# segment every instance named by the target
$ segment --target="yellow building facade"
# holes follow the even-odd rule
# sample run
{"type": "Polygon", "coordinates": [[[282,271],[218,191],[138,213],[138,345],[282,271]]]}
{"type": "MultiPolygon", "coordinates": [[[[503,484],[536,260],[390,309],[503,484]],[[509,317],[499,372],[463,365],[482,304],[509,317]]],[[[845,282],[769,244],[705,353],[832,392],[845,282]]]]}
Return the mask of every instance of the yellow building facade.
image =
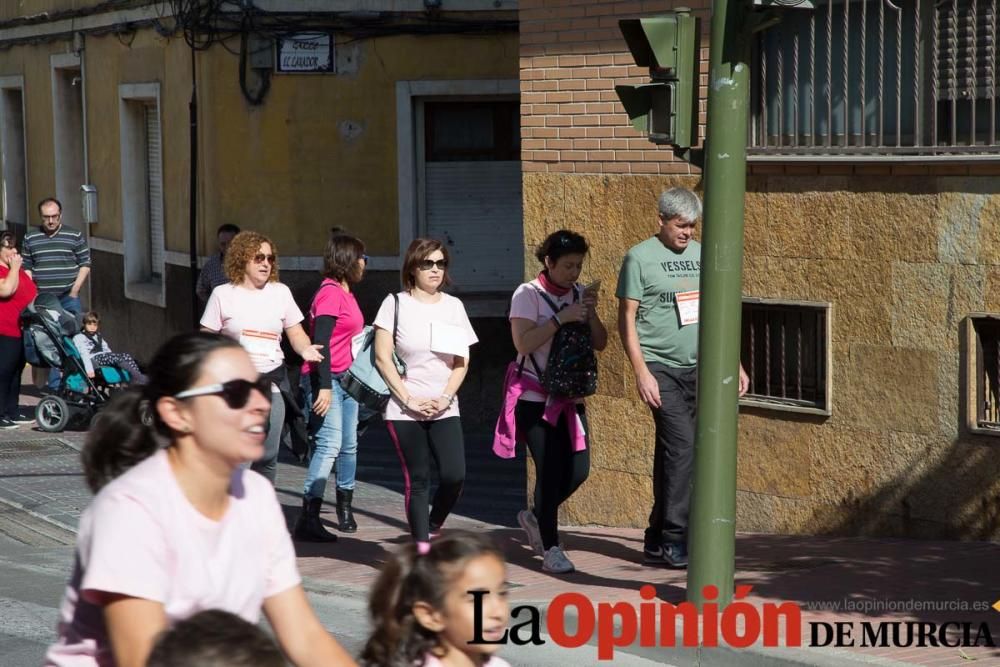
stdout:
{"type": "MultiPolygon", "coordinates": [[[[438,202],[444,190],[425,188],[421,179],[435,168],[425,146],[432,111],[479,115],[518,108],[516,12],[512,3],[470,0],[436,12],[422,1],[371,3],[259,0],[253,29],[246,28],[239,12],[215,16],[215,33],[202,26],[186,26],[170,13],[171,3],[139,2],[110,12],[102,2],[53,1],[4,4],[0,11],[0,81],[5,222],[16,231],[38,223],[36,201],[53,194],[64,202],[64,223],[87,230],[93,257],[89,304],[102,313],[109,339],[145,358],[167,335],[191,328],[198,308],[192,302],[191,237],[198,264],[216,251],[215,228],[229,222],[270,235],[279,250],[281,274],[306,307],[316,282],[329,229],[339,225],[362,238],[371,257],[369,278],[358,291],[367,315],[397,282],[401,250],[431,225],[454,224],[461,207],[447,217],[428,210],[425,201],[438,202]],[[279,72],[287,44],[317,40],[326,71],[279,72]],[[96,189],[96,214],[88,224],[82,220],[81,185],[96,189]]],[[[463,228],[454,237],[471,264],[483,245],[462,243],[463,228]]],[[[490,192],[520,207],[520,176],[505,193],[490,192]]],[[[489,288],[483,291],[481,314],[491,315],[489,288]]],[[[505,226],[520,238],[520,217],[505,226]]],[[[506,288],[502,275],[491,289],[506,288]]]]}

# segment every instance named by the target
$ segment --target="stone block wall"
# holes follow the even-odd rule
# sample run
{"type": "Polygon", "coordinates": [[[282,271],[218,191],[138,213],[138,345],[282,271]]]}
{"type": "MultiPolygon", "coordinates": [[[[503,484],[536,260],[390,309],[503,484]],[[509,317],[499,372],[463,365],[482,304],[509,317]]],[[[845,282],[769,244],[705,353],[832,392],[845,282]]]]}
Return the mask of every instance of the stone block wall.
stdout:
{"type": "MultiPolygon", "coordinates": [[[[747,171],[744,295],[832,303],[832,416],[823,418],[762,409],[742,409],[739,423],[738,530],[785,533],[867,535],[1000,540],[1000,438],[971,434],[965,426],[968,378],[962,369],[968,313],[1000,311],[1000,165],[953,161],[937,163],[828,163],[819,158],[813,163],[751,163],[747,171]]],[[[582,280],[604,279],[599,313],[611,333],[608,349],[600,355],[600,392],[587,403],[593,441],[591,477],[563,511],[564,522],[643,526],[651,504],[652,422],[635,391],[632,373],[617,335],[614,287],[624,251],[657,230],[655,202],[660,191],[678,184],[700,191],[699,172],[650,144],[630,127],[613,91],[614,83],[643,81],[646,73],[635,67],[617,28],[618,19],[667,11],[661,3],[570,0],[521,0],[521,66],[526,274],[538,271],[532,248],[552,231],[566,226],[586,235],[592,246],[582,280]]]]}

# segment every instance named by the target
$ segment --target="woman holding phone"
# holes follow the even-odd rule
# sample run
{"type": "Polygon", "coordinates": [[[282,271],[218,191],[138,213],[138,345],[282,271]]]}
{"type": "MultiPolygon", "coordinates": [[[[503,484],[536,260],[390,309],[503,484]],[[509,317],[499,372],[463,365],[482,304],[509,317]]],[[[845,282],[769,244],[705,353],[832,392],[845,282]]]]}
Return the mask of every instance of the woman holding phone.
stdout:
{"type": "Polygon", "coordinates": [[[568,230],[561,230],[548,235],[535,254],[543,268],[534,280],[519,286],[513,294],[509,316],[513,341],[518,354],[516,362],[520,375],[517,385],[523,389],[515,396],[508,388],[506,400],[517,400],[513,412],[517,435],[526,441],[536,468],[534,508],[520,511],[517,518],[534,552],[543,558],[543,570],[554,573],[572,572],[575,568],[558,542],[558,509],[588,477],[590,464],[584,399],[550,398],[540,384],[556,332],[564,325],[574,322],[588,323],[594,350],[603,350],[607,343],[607,331],[596,312],[600,282],[584,288],[577,284],[589,246],[583,236],[568,230]]]}

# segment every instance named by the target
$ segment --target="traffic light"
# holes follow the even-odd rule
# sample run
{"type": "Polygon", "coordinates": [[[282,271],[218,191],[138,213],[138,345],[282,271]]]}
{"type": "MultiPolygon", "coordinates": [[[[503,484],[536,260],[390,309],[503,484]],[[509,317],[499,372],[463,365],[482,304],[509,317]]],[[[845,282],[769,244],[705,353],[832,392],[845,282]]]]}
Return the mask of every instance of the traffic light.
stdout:
{"type": "Polygon", "coordinates": [[[647,135],[651,142],[683,148],[690,148],[697,141],[700,28],[700,21],[687,10],[682,9],[665,15],[619,21],[621,31],[637,65],[649,68],[651,82],[639,85],[616,85],[615,89],[634,127],[647,135]]]}

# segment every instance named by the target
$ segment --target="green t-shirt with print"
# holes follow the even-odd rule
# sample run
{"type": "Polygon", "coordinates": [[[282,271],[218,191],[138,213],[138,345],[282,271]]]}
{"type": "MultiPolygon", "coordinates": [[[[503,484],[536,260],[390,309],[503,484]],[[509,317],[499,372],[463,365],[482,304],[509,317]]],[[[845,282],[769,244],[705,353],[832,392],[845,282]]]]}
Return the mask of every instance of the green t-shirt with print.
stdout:
{"type": "Polygon", "coordinates": [[[698,323],[682,325],[675,299],[677,293],[699,290],[701,266],[701,245],[692,239],[682,253],[669,249],[655,236],[632,247],[626,255],[619,275],[616,297],[639,301],[636,319],[636,328],[643,356],[647,363],[654,362],[677,368],[690,368],[697,364],[698,323]]]}

